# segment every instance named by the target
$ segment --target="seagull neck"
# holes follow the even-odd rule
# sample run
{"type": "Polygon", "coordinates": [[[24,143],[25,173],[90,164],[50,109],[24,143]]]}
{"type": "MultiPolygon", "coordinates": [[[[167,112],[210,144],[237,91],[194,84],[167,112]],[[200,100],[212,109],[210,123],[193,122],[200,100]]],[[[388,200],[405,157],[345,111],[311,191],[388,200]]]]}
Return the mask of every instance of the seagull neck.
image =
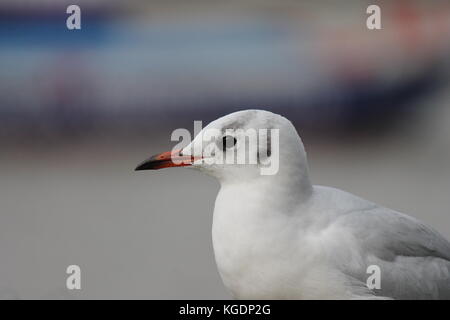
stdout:
{"type": "Polygon", "coordinates": [[[306,171],[294,172],[290,174],[285,174],[281,170],[277,175],[269,176],[261,176],[257,178],[244,181],[221,181],[221,193],[228,195],[227,198],[232,199],[237,202],[250,202],[273,209],[281,206],[284,209],[275,212],[282,212],[288,214],[291,212],[296,212],[296,208],[307,201],[311,197],[313,190],[308,174],[307,169],[306,171]]]}

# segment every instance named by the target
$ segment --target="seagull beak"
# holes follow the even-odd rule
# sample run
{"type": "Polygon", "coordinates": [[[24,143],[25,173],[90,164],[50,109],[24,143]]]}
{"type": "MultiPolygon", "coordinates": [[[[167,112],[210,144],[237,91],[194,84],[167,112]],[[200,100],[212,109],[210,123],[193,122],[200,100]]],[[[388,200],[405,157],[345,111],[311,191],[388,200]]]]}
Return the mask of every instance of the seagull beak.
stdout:
{"type": "Polygon", "coordinates": [[[147,160],[138,165],[135,169],[135,171],[148,170],[153,170],[171,167],[176,167],[191,166],[195,160],[201,159],[201,157],[196,157],[189,155],[185,156],[181,154],[181,150],[177,150],[175,151],[170,151],[161,153],[153,156],[147,160]]]}

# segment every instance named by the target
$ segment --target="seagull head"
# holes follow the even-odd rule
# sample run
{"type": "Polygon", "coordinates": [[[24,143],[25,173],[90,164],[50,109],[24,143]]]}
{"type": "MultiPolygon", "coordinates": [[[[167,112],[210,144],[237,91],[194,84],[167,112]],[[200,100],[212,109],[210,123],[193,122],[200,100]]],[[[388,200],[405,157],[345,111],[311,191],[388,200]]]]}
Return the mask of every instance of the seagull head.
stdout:
{"type": "Polygon", "coordinates": [[[139,165],[135,170],[151,170],[172,167],[188,167],[200,170],[217,178],[222,182],[249,181],[270,176],[287,178],[292,175],[296,175],[309,183],[306,153],[300,138],[291,122],[283,116],[262,110],[244,110],[229,114],[210,123],[198,133],[196,137],[184,148],[161,153],[153,156],[139,165]]]}

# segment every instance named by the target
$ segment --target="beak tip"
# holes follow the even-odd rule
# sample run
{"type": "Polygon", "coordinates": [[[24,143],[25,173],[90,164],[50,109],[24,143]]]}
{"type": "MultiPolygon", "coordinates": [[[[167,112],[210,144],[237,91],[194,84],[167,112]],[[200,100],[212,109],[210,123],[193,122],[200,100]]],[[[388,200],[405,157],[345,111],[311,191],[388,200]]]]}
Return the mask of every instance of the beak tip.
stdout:
{"type": "Polygon", "coordinates": [[[151,166],[149,162],[147,161],[145,162],[144,162],[138,165],[134,170],[135,171],[140,171],[147,170],[151,169],[151,166]]]}

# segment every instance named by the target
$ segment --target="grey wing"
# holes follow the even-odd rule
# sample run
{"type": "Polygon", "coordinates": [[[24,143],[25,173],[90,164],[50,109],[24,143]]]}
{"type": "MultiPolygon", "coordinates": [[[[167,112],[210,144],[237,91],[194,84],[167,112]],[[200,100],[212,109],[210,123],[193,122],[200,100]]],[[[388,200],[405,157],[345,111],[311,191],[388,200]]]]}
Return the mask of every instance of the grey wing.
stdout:
{"type": "Polygon", "coordinates": [[[366,210],[350,213],[342,217],[341,224],[350,231],[357,240],[368,264],[379,265],[381,272],[381,290],[374,290],[374,294],[399,299],[450,299],[450,243],[436,231],[420,222],[416,219],[389,209],[380,207],[374,207],[366,210]]]}

